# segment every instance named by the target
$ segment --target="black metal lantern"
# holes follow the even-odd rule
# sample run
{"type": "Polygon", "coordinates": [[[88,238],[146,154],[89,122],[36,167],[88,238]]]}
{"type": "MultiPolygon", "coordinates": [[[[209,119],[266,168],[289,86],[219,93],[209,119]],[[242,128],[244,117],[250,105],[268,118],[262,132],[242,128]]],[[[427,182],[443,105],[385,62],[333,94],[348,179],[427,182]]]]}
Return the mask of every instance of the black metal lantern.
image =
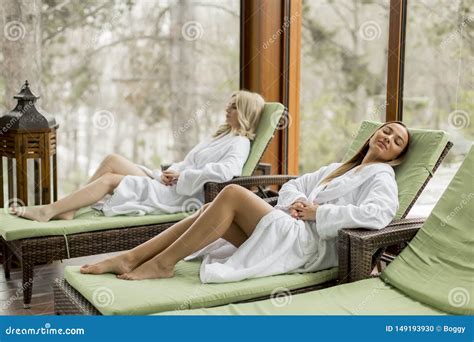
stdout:
{"type": "Polygon", "coordinates": [[[19,93],[13,97],[19,101],[14,109],[0,118],[0,183],[2,187],[0,193],[0,207],[5,207],[5,198],[3,190],[4,177],[3,172],[3,158],[7,158],[8,200],[10,205],[13,201],[23,205],[28,205],[28,178],[27,159],[34,159],[34,174],[35,204],[46,204],[51,203],[51,174],[53,179],[53,201],[57,200],[57,181],[56,134],[57,124],[54,118],[41,114],[34,105],[38,98],[31,91],[27,80],[19,93]],[[15,168],[16,188],[13,175],[15,168]]]}

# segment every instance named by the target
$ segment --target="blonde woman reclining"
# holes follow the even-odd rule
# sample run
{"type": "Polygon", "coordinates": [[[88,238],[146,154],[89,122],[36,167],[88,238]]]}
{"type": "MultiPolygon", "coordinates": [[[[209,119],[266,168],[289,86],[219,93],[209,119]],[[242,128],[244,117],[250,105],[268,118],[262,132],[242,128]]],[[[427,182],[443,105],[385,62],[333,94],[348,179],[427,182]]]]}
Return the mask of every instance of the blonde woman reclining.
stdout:
{"type": "Polygon", "coordinates": [[[102,210],[105,216],[124,215],[138,215],[181,212],[186,210],[186,203],[192,203],[192,210],[204,202],[203,184],[210,181],[220,182],[229,180],[241,174],[243,166],[249,156],[250,142],[253,138],[264,106],[264,100],[259,94],[243,91],[239,91],[232,95],[226,110],[226,123],[220,126],[215,134],[195,146],[181,162],[172,164],[166,171],[151,170],[141,165],[137,165],[118,155],[111,155],[105,158],[86,186],[61,200],[46,206],[36,207],[11,208],[12,213],[28,219],[46,222],[53,218],[60,219],[72,219],[77,209],[92,205],[96,209],[102,210]]]}

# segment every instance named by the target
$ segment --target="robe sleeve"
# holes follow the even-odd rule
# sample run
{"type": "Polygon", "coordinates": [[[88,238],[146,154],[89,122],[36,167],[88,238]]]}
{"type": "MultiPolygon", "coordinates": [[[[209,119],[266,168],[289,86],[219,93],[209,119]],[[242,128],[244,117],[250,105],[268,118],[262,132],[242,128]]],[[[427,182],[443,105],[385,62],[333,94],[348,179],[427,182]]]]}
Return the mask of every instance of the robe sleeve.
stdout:
{"type": "Polygon", "coordinates": [[[275,209],[287,210],[290,205],[299,200],[307,201],[309,196],[311,192],[323,178],[326,172],[327,166],[325,166],[316,171],[312,173],[309,173],[295,179],[289,181],[283,185],[279,192],[278,201],[275,209]]]}
{"type": "Polygon", "coordinates": [[[191,196],[201,190],[206,182],[222,182],[230,180],[235,176],[239,176],[248,157],[250,150],[250,142],[247,138],[241,137],[232,147],[230,151],[226,154],[224,158],[218,162],[205,164],[207,165],[201,169],[186,169],[181,172],[178,180],[176,190],[178,194],[183,195],[191,196]]]}
{"type": "Polygon", "coordinates": [[[316,213],[316,225],[318,233],[323,240],[329,239],[337,237],[339,230],[345,228],[356,228],[381,229],[387,226],[394,218],[399,206],[397,184],[393,175],[383,172],[376,175],[363,186],[356,205],[350,204],[346,205],[324,204],[319,206],[316,213]]]}
{"type": "Polygon", "coordinates": [[[167,170],[179,172],[185,168],[186,162],[184,161],[180,161],[182,162],[176,162],[171,164],[169,168],[167,170]]]}

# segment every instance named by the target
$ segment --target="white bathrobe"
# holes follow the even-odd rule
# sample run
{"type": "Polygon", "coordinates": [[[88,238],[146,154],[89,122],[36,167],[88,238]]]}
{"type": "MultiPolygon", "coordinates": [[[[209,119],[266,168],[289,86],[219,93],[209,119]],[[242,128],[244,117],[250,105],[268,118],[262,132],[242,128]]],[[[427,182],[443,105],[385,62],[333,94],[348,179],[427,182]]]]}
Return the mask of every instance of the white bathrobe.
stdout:
{"type": "Polygon", "coordinates": [[[317,171],[287,182],[280,191],[276,208],[261,219],[251,236],[238,248],[223,239],[219,239],[184,260],[202,256],[203,260],[200,269],[200,278],[203,283],[239,281],[245,279],[286,273],[311,272],[338,266],[338,258],[336,240],[339,230],[343,228],[359,228],[381,229],[388,225],[393,219],[398,209],[398,191],[392,167],[382,163],[370,164],[363,167],[353,169],[324,186],[319,184],[324,178],[342,164],[336,162],[317,171]],[[297,199],[319,204],[316,214],[315,220],[309,221],[298,220],[290,217],[288,209],[297,199]]]}
{"type": "Polygon", "coordinates": [[[105,216],[126,215],[139,215],[169,213],[173,213],[198,209],[204,202],[204,191],[203,187],[206,182],[221,182],[230,180],[235,176],[240,176],[250,151],[250,142],[248,138],[231,134],[216,138],[207,138],[192,149],[181,162],[172,164],[168,169],[180,172],[177,184],[168,187],[160,182],[161,169],[151,170],[138,164],[150,177],[136,176],[125,176],[112,194],[92,207],[103,211],[105,216]]]}

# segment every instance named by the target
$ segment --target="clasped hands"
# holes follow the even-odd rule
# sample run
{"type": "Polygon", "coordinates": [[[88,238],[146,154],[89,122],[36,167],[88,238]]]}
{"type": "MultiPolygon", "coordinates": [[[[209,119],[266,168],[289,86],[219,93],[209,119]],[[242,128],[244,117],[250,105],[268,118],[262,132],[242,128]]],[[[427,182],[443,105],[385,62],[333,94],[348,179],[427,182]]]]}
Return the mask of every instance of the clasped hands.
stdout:
{"type": "Polygon", "coordinates": [[[166,170],[162,172],[161,177],[161,182],[165,185],[170,186],[176,184],[178,180],[180,173],[176,171],[170,170],[166,170]]]}
{"type": "Polygon", "coordinates": [[[298,200],[293,203],[289,208],[289,212],[291,216],[292,217],[299,220],[314,221],[315,222],[317,209],[319,205],[317,203],[313,203],[301,200],[298,200]]]}

